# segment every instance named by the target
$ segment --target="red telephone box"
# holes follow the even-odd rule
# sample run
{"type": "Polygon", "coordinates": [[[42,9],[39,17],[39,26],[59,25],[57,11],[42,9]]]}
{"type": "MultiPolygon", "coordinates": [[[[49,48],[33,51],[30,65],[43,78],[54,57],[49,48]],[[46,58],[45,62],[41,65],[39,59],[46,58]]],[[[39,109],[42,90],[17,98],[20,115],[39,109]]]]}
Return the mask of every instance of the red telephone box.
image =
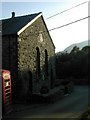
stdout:
{"type": "Polygon", "coordinates": [[[11,82],[11,78],[10,71],[6,70],[2,70],[2,111],[3,115],[4,115],[8,113],[12,110],[12,95],[11,82]]]}

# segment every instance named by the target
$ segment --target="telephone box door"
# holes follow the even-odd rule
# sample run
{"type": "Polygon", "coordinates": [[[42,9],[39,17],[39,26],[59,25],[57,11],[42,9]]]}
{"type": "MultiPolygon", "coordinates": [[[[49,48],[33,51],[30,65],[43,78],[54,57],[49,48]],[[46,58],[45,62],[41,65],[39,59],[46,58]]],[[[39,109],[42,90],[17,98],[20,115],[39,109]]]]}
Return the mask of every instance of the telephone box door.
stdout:
{"type": "Polygon", "coordinates": [[[10,71],[6,70],[2,70],[2,97],[3,95],[2,99],[3,97],[2,102],[2,109],[3,113],[2,111],[3,115],[4,115],[8,113],[12,110],[12,95],[11,82],[11,78],[10,71]]]}

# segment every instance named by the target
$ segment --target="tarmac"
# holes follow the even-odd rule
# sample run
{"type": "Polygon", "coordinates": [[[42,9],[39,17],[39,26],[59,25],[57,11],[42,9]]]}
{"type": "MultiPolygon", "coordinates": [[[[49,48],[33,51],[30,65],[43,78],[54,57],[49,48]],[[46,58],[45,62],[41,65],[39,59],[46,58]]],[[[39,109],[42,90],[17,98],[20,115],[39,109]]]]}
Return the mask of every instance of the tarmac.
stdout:
{"type": "MultiPolygon", "coordinates": [[[[12,105],[12,107],[11,112],[7,115],[12,114],[17,112],[18,113],[19,111],[23,111],[32,109],[37,108],[41,106],[45,106],[47,104],[53,103],[63,98],[69,94],[63,94],[65,93],[64,89],[65,91],[63,84],[62,86],[58,86],[52,89],[50,89],[50,91],[48,93],[35,95],[35,93],[32,98],[32,101],[28,102],[30,101],[27,102],[27,101],[23,103],[21,103],[17,102],[12,105]]],[[[3,117],[4,118],[6,118],[7,114],[3,117]]],[[[73,89],[72,88],[71,91],[68,92],[71,93],[73,89]]],[[[1,119],[3,120],[5,119],[1,119]]]]}
{"type": "Polygon", "coordinates": [[[48,103],[52,103],[59,99],[64,97],[64,86],[58,86],[60,87],[56,87],[50,90],[50,92],[45,94],[40,94],[36,95],[34,94],[32,98],[32,102],[30,101],[31,102],[27,101],[29,102],[19,103],[17,102],[12,105],[12,112],[16,112],[25,110],[26,109],[30,109],[38,107],[41,105],[44,105],[48,103]]]}

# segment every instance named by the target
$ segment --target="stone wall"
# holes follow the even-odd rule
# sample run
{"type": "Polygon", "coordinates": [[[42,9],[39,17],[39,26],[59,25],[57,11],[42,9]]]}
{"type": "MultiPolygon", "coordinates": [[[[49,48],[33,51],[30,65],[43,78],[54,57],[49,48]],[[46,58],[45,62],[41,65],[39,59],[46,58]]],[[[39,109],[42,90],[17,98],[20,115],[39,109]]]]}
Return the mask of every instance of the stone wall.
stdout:
{"type": "Polygon", "coordinates": [[[39,93],[42,86],[47,86],[49,89],[54,87],[55,73],[55,52],[55,48],[51,38],[49,34],[43,19],[44,18],[40,17],[26,29],[18,36],[15,35],[3,36],[2,43],[2,58],[3,64],[2,62],[3,69],[7,69],[11,71],[12,81],[12,89],[14,94],[12,94],[16,97],[15,93],[16,95],[17,93],[17,97],[22,98],[20,99],[25,98],[25,100],[27,96],[32,93],[38,94],[39,93]],[[40,57],[40,75],[38,79],[37,75],[37,51],[39,51],[40,57]],[[45,65],[46,67],[45,63],[46,63],[45,51],[47,51],[48,67],[48,71],[48,75],[46,75],[47,72],[44,70],[46,70],[45,65]]]}
{"type": "MultiPolygon", "coordinates": [[[[55,81],[55,62],[54,58],[55,52],[55,48],[52,41],[46,28],[46,26],[44,22],[42,17],[39,18],[39,19],[35,21],[35,22],[19,35],[18,40],[18,69],[22,75],[21,75],[23,79],[22,82],[23,80],[23,87],[26,88],[26,91],[28,91],[28,87],[29,79],[28,81],[29,75],[25,80],[25,78],[22,73],[26,73],[27,75],[28,71],[31,71],[32,73],[33,78],[32,83],[33,88],[32,92],[35,93],[39,93],[40,91],[41,86],[46,85],[50,88],[50,79],[51,67],[53,71],[53,77],[55,81]],[[40,66],[41,74],[45,74],[45,50],[47,50],[48,56],[48,70],[49,74],[47,78],[48,79],[43,80],[39,79],[37,82],[36,78],[37,80],[36,75],[36,66],[37,68],[36,63],[37,52],[36,48],[38,47],[40,54],[40,66]]],[[[25,92],[25,90],[23,91],[25,92]]]]}

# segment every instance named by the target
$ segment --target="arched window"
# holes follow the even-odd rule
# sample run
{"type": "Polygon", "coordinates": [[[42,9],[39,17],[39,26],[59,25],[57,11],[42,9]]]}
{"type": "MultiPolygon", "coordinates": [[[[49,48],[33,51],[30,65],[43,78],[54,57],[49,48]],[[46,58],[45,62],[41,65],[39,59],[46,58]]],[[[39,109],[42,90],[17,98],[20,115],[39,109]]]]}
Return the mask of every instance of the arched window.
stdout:
{"type": "Polygon", "coordinates": [[[37,80],[39,80],[40,76],[40,52],[38,47],[36,47],[36,72],[37,80]]]}
{"type": "Polygon", "coordinates": [[[45,50],[45,75],[48,76],[48,53],[46,49],[45,50]]]}

